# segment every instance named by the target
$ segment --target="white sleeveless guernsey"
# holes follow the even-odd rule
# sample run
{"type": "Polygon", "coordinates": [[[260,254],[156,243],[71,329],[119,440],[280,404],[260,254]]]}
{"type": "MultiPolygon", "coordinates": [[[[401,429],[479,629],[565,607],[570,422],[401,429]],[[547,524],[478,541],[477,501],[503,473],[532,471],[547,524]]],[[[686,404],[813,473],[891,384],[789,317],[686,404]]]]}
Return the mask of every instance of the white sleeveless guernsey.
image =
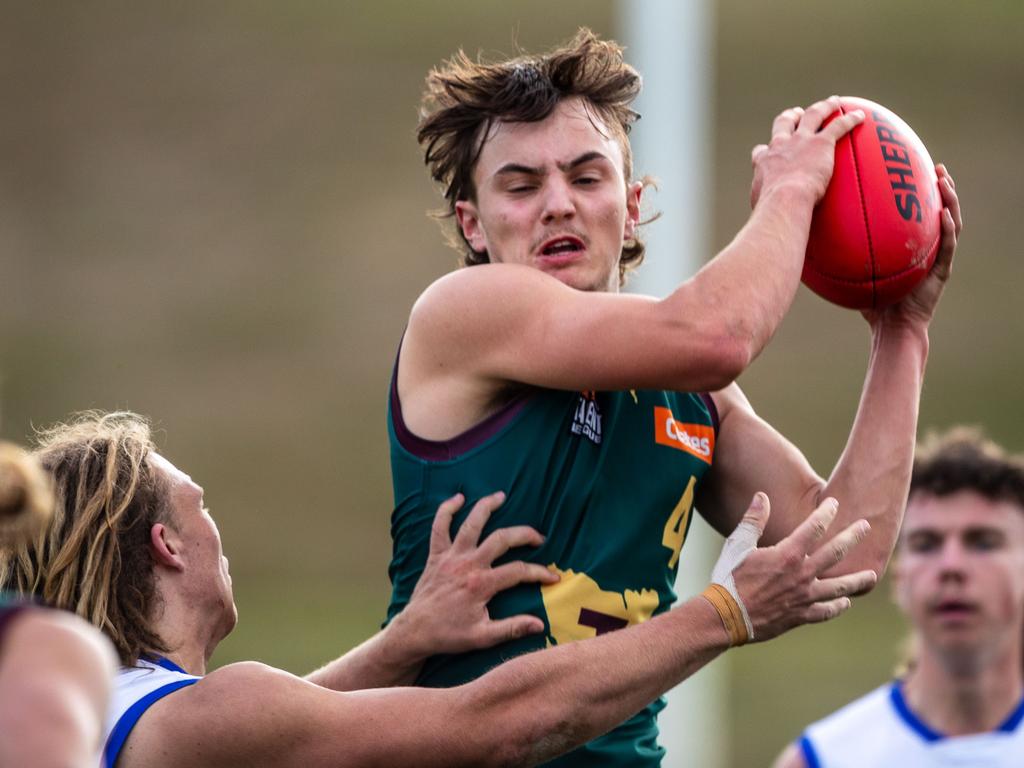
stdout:
{"type": "Polygon", "coordinates": [[[880,768],[885,765],[906,768],[959,767],[986,768],[1024,768],[1024,700],[1019,704],[1004,723],[992,732],[965,736],[949,737],[935,731],[923,722],[909,709],[902,693],[902,684],[897,681],[881,687],[806,728],[798,743],[808,768],[880,768]]]}
{"type": "Polygon", "coordinates": [[[127,737],[139,719],[151,705],[170,693],[197,682],[201,678],[187,673],[175,664],[162,657],[150,660],[140,659],[135,667],[122,667],[115,679],[105,727],[106,738],[102,763],[103,768],[113,768],[127,737]]]}

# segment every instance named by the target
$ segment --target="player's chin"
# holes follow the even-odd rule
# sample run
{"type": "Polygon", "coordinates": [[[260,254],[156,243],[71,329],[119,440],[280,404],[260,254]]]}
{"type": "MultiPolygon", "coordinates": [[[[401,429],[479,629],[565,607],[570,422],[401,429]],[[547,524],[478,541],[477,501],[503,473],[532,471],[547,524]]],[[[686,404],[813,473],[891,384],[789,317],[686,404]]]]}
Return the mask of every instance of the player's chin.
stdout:
{"type": "Polygon", "coordinates": [[[589,283],[579,268],[575,265],[560,266],[544,265],[540,269],[550,276],[567,286],[579,290],[586,290],[585,286],[589,283]]]}
{"type": "Polygon", "coordinates": [[[611,290],[609,275],[599,274],[583,265],[574,265],[556,270],[547,271],[550,275],[569,287],[583,292],[606,292],[611,290]]]}

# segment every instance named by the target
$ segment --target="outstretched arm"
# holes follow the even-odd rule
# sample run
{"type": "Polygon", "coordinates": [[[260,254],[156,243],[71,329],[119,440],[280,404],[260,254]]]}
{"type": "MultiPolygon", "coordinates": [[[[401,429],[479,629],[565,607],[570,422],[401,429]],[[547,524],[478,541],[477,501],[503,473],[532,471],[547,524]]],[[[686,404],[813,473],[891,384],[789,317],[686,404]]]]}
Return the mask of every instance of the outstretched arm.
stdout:
{"type": "MultiPolygon", "coordinates": [[[[517,657],[470,684],[450,689],[399,688],[337,693],[260,664],[244,663],[225,667],[155,703],[140,719],[121,752],[119,768],[201,765],[207,768],[395,766],[524,766],[540,764],[610,729],[730,647],[730,638],[720,614],[709,600],[697,596],[676,609],[636,626],[517,657]]],[[[749,550],[738,566],[728,570],[738,597],[745,604],[755,640],[767,640],[795,626],[833,618],[849,606],[849,596],[875,580],[872,572],[819,579],[862,538],[867,528],[863,520],[833,538],[829,546],[817,546],[836,514],[832,500],[818,508],[793,534],[775,546],[749,550]]],[[[749,508],[744,524],[759,536],[770,516],[766,498],[749,508]]]]}
{"type": "MultiPolygon", "coordinates": [[[[449,439],[477,422],[495,406],[496,394],[510,382],[564,390],[645,388],[704,392],[726,386],[757,356],[774,333],[791,304],[799,284],[813,208],[826,189],[833,170],[835,142],[864,118],[860,112],[848,113],[821,128],[823,121],[839,107],[833,98],[804,110],[787,110],[774,121],[771,143],[754,152],[756,204],[749,222],[720,254],[665,299],[576,290],[534,267],[517,264],[490,264],[459,270],[435,282],[415,304],[403,342],[397,382],[406,423],[420,437],[438,440],[449,439]]],[[[595,184],[624,184],[620,175],[595,178],[595,184]]],[[[608,258],[607,254],[587,254],[590,259],[608,258]]]]}
{"type": "Polygon", "coordinates": [[[494,561],[516,546],[539,546],[544,539],[534,528],[520,526],[498,529],[480,543],[480,536],[492,512],[504,502],[504,494],[499,492],[478,500],[453,541],[450,532],[453,517],[465,502],[461,493],[440,504],[433,523],[428,561],[407,606],[386,628],[340,658],[306,676],[306,680],[338,692],[412,684],[424,661],[432,655],[464,652],[493,645],[544,630],[544,623],[532,614],[491,620],[486,607],[496,593],[521,583],[554,583],[560,577],[542,565],[516,561],[493,567],[494,561]]]}
{"type": "Polygon", "coordinates": [[[859,516],[871,521],[871,537],[841,566],[848,570],[869,568],[882,573],[895,543],[907,495],[916,434],[918,410],[928,348],[928,327],[950,272],[961,224],[959,204],[951,179],[943,166],[937,166],[945,208],[942,213],[943,241],[932,271],[906,299],[888,309],[864,314],[871,328],[872,340],[868,369],[859,407],[844,451],[827,481],[817,475],[798,449],[757,416],[736,385],[713,395],[722,420],[712,476],[697,504],[702,513],[721,530],[730,530],[749,493],[764,488],[784,512],[772,518],[765,541],[776,541],[789,534],[826,495],[841,500],[840,526],[859,516]]]}

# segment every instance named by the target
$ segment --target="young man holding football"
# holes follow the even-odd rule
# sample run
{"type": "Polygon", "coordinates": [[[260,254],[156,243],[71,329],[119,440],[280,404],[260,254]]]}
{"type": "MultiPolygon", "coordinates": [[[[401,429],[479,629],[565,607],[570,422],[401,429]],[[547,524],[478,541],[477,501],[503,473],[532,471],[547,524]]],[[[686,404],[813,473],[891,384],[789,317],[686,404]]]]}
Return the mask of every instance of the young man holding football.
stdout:
{"type": "MultiPolygon", "coordinates": [[[[395,497],[391,619],[405,607],[426,560],[430,510],[456,490],[475,500],[498,488],[510,494],[492,525],[531,525],[546,536],[545,544],[525,557],[560,574],[557,584],[517,587],[494,597],[488,608],[493,617],[531,613],[542,619],[547,632],[490,649],[430,659],[417,677],[419,685],[448,686],[471,680],[515,655],[641,623],[669,608],[687,526],[695,507],[723,535],[734,531],[755,492],[766,492],[773,509],[761,543],[781,542],[828,496],[840,500],[836,532],[861,517],[870,521],[871,533],[834,573],[882,572],[895,542],[908,480],[932,315],[949,274],[960,226],[959,206],[950,176],[939,167],[943,239],[933,272],[900,304],[866,315],[873,341],[861,403],[844,453],[827,481],[814,472],[797,448],[758,417],[734,381],[761,352],[787,312],[799,283],[812,212],[830,182],[836,141],[863,119],[856,111],[822,126],[839,104],[835,98],[779,114],[769,143],[753,149],[752,218],[720,254],[662,301],[618,293],[627,272],[644,257],[638,233],[643,182],[634,179],[627,133],[636,116],[630,106],[641,84],[619,47],[582,29],[573,41],[547,54],[491,64],[475,63],[461,53],[430,74],[419,134],[433,177],[443,185],[467,266],[431,284],[412,309],[392,381],[389,424],[395,497]]],[[[608,735],[561,759],[556,765],[657,765],[656,702],[608,735]]],[[[733,596],[749,612],[760,596],[738,575],[733,596]]],[[[718,616],[692,615],[691,631],[703,633],[718,616]]],[[[741,613],[722,603],[720,620],[735,629],[741,613]]]]}

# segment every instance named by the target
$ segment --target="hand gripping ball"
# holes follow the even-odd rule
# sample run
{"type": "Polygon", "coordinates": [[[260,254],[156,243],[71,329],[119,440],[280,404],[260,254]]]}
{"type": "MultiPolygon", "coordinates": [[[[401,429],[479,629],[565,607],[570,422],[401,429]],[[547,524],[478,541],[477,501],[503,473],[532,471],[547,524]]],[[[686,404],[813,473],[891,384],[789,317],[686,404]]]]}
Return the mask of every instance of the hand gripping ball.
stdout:
{"type": "Polygon", "coordinates": [[[862,98],[842,97],[840,111],[826,120],[856,109],[864,110],[865,120],[837,143],[833,178],[813,215],[802,280],[813,291],[833,303],[853,309],[879,309],[899,301],[923,279],[932,267],[940,242],[942,205],[933,161],[923,143],[905,122],[886,108],[862,98]]]}

